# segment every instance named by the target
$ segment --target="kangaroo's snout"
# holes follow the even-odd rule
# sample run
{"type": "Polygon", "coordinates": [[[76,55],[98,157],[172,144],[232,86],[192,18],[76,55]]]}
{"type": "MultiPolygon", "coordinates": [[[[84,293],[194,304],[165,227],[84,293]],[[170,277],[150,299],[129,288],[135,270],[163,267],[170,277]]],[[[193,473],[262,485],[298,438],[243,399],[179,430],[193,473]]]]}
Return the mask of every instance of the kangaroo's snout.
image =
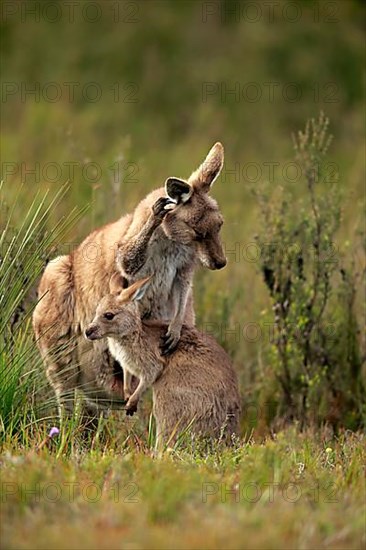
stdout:
{"type": "Polygon", "coordinates": [[[98,327],[94,325],[90,325],[90,326],[86,328],[85,333],[85,337],[90,340],[93,340],[98,339],[98,327]]]}
{"type": "Polygon", "coordinates": [[[214,264],[214,269],[219,270],[225,267],[227,263],[226,257],[225,259],[215,260],[213,266],[214,264]]]}

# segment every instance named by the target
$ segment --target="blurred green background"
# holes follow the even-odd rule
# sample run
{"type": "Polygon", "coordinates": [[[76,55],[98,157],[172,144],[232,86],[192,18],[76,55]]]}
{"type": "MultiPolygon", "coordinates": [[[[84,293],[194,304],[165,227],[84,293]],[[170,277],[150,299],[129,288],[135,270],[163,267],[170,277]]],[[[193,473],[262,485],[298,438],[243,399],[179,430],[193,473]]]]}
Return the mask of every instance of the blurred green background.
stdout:
{"type": "Polygon", "coordinates": [[[226,269],[217,273],[201,270],[196,276],[196,300],[199,326],[207,323],[232,355],[242,379],[243,395],[252,390],[258,374],[266,371],[263,350],[267,343],[265,335],[253,342],[243,334],[244,323],[257,323],[270,303],[257,263],[252,260],[246,246],[253,241],[261,223],[258,206],[251,190],[267,179],[275,187],[283,183],[303,190],[289,163],[293,158],[291,134],[304,127],[305,121],[323,110],[330,119],[334,139],[328,160],[338,169],[343,199],[343,219],[337,248],[349,241],[348,255],[361,259],[354,236],[361,226],[364,177],[364,6],[358,1],[325,2],[165,1],[148,0],[119,2],[2,2],[2,90],[1,169],[9,202],[22,185],[16,216],[22,220],[22,206],[38,189],[56,191],[69,178],[70,191],[49,222],[50,226],[74,207],[91,203],[89,211],[66,238],[62,250],[76,245],[92,228],[114,219],[133,208],[148,191],[163,184],[167,176],[189,177],[215,141],[222,141],[227,156],[224,170],[211,193],[218,200],[225,218],[223,237],[230,261],[226,269]]]}

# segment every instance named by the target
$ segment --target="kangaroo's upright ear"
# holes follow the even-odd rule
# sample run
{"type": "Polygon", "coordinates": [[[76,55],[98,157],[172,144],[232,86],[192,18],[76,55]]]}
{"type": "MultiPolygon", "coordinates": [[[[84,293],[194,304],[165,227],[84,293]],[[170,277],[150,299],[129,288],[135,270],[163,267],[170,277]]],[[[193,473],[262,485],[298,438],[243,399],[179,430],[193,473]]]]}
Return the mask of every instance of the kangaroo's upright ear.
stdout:
{"type": "Polygon", "coordinates": [[[224,150],[223,145],[218,141],[210,150],[206,158],[199,168],[190,176],[188,182],[193,188],[207,192],[209,191],[212,184],[220,173],[224,162],[224,150]]]}
{"type": "Polygon", "coordinates": [[[122,290],[126,288],[128,284],[127,280],[121,274],[117,272],[114,272],[111,277],[109,283],[109,289],[110,293],[115,295],[119,294],[122,290]]]}
{"type": "Polygon", "coordinates": [[[171,177],[166,180],[165,186],[166,192],[169,198],[173,200],[177,204],[184,203],[188,201],[192,194],[193,190],[191,186],[184,180],[175,177],[171,177]]]}
{"type": "Polygon", "coordinates": [[[149,285],[150,280],[151,276],[142,279],[137,281],[130,286],[124,289],[119,296],[119,300],[123,302],[133,301],[137,301],[142,299],[149,285]]]}

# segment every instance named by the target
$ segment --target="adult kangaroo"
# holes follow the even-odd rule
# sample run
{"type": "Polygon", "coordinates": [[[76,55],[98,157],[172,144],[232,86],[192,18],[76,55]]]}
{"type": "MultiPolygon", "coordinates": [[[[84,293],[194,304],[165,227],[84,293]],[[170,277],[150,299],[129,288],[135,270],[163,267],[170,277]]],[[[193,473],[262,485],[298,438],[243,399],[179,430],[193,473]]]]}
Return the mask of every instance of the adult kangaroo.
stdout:
{"type": "Polygon", "coordinates": [[[75,389],[82,390],[86,400],[85,407],[88,412],[121,405],[122,370],[110,354],[105,341],[90,342],[83,338],[83,333],[93,317],[97,306],[103,296],[108,294],[111,275],[116,272],[122,274],[126,287],[147,276],[151,276],[149,287],[139,305],[140,314],[143,319],[163,320],[168,326],[161,352],[166,354],[172,352],[179,341],[182,325],[192,326],[195,322],[192,294],[193,271],[199,263],[213,270],[220,269],[227,265],[219,234],[223,221],[216,202],[207,194],[222,168],[224,155],[222,143],[215,143],[200,167],[186,181],[175,177],[168,178],[165,185],[149,194],[139,203],[134,212],[93,232],[71,254],[58,257],[47,265],[39,285],[39,300],[33,315],[33,325],[38,345],[46,366],[47,376],[55,392],[61,410],[72,412],[74,405],[75,389]],[[87,260],[92,247],[95,259],[87,260]]]}

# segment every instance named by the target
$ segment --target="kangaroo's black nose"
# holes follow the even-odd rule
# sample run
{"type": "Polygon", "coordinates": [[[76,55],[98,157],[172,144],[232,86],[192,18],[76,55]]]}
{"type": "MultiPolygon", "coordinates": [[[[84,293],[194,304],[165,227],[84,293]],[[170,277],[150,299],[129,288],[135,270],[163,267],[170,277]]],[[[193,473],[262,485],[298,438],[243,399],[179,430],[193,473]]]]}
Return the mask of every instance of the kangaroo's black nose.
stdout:
{"type": "Polygon", "coordinates": [[[88,327],[85,331],[85,335],[87,338],[91,338],[90,337],[94,332],[95,328],[93,327],[88,327]]]}
{"type": "Polygon", "coordinates": [[[215,261],[215,269],[219,270],[220,269],[224,268],[225,267],[227,262],[225,258],[224,260],[219,260],[215,261]]]}

